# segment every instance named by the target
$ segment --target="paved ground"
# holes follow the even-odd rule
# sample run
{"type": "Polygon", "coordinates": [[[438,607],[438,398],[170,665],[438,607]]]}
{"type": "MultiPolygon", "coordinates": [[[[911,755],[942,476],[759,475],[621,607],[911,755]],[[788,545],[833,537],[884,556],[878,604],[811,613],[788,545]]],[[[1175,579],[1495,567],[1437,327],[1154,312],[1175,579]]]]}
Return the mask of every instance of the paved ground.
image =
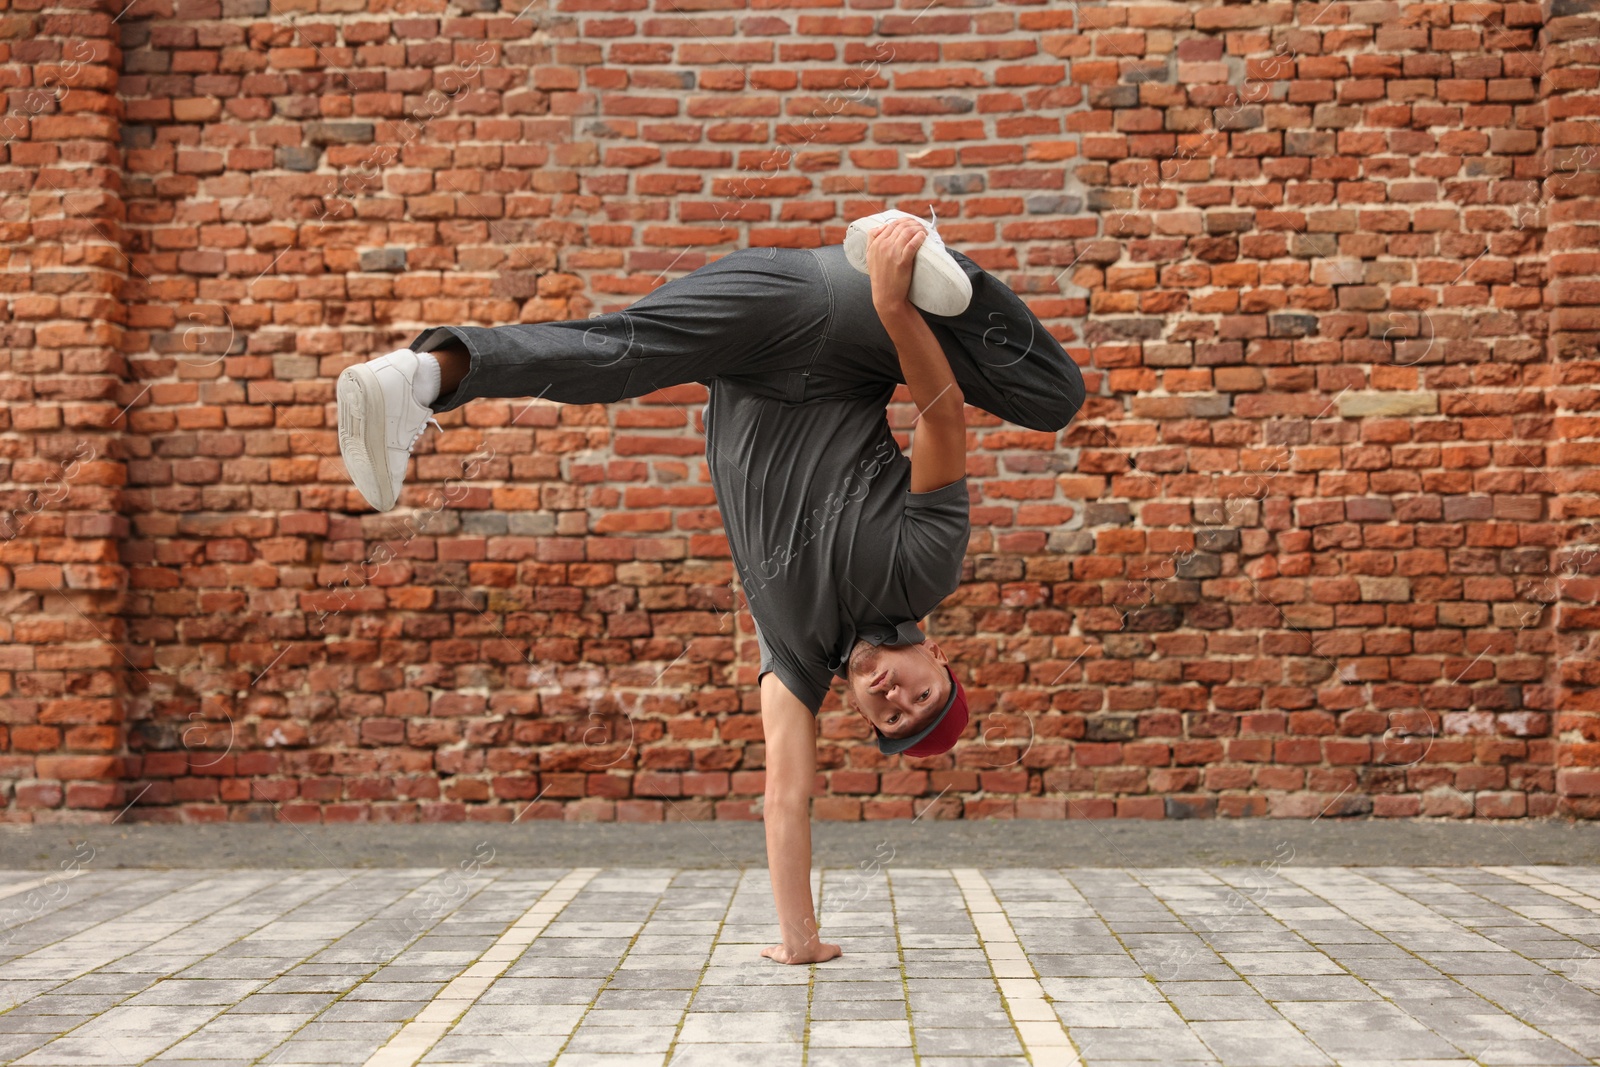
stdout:
{"type": "MultiPolygon", "coordinates": [[[[1553,819],[1468,822],[1453,820],[1286,819],[1126,820],[950,820],[927,813],[915,819],[853,823],[814,821],[812,831],[815,867],[852,867],[875,855],[893,854],[895,866],[1046,866],[1051,867],[1254,866],[1273,858],[1299,866],[1431,864],[1450,865],[1558,863],[1600,865],[1600,824],[1553,819]]],[[[121,821],[100,825],[0,826],[0,868],[54,870],[86,842],[94,849],[93,868],[355,868],[452,866],[481,843],[493,850],[496,866],[655,866],[735,869],[766,865],[765,829],[761,821],[674,821],[653,824],[571,823],[531,819],[519,823],[295,825],[277,819],[265,808],[263,822],[169,826],[121,821]]]]}
{"type": "Polygon", "coordinates": [[[1063,1065],[1553,1065],[1600,1064],[1600,868],[1585,865],[1317,866],[1301,863],[1280,843],[1249,864],[1129,867],[907,866],[890,848],[813,875],[825,932],[846,954],[821,966],[786,967],[758,956],[776,931],[764,867],[508,866],[466,830],[454,863],[423,868],[107,868],[81,831],[50,870],[0,871],[0,1062],[23,1064],[517,1064],[808,1067],[1063,1065]]]}

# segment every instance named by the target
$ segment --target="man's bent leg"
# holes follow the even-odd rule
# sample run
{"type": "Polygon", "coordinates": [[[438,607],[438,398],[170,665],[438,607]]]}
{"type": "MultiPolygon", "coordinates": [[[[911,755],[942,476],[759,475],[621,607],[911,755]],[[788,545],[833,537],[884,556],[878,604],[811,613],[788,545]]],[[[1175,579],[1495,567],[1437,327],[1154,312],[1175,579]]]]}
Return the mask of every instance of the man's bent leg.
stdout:
{"type": "Polygon", "coordinates": [[[973,301],[961,315],[946,317],[923,313],[943,347],[969,402],[1020,425],[1051,432],[1063,429],[1084,405],[1085,391],[1081,371],[1068,352],[1010,287],[955,249],[948,250],[972,279],[973,301]]]}
{"type": "MultiPolygon", "coordinates": [[[[973,301],[961,315],[946,317],[922,312],[945,354],[968,402],[1012,423],[1050,433],[1065,427],[1083,405],[1085,394],[1081,372],[1071,357],[1015,292],[959,251],[948,250],[973,282],[973,301]]],[[[904,382],[898,358],[871,301],[870,278],[849,266],[840,245],[816,249],[830,282],[837,310],[828,330],[830,342],[813,368],[807,398],[849,394],[860,379],[904,382]]]]}

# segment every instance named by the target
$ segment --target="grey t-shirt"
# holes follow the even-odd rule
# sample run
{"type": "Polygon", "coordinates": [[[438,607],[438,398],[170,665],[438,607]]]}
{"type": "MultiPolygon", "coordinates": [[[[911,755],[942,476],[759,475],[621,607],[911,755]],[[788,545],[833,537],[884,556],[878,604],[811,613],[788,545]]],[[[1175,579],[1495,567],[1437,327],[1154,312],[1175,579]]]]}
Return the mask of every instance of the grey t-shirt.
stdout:
{"type": "Polygon", "coordinates": [[[917,623],[958,587],[970,529],[967,477],[928,493],[910,493],[910,460],[897,445],[885,416],[894,383],[863,396],[792,403],[761,394],[731,379],[711,380],[705,413],[708,467],[730,547],[756,625],[761,657],[758,679],[772,670],[816,715],[834,677],[847,678],[847,658],[859,636],[876,644],[917,643],[925,638],[917,623]]]}

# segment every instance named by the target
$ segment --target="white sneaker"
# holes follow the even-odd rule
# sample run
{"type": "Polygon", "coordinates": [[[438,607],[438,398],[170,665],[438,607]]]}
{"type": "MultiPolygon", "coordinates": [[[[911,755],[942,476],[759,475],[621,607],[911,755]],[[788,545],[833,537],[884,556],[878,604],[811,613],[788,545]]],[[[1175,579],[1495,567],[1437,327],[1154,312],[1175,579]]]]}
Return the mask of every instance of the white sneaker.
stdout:
{"type": "Polygon", "coordinates": [[[338,378],[336,390],[340,449],[349,475],[368,504],[383,513],[396,505],[414,444],[430,422],[442,430],[429,407],[417,401],[413,383],[418,370],[418,354],[408,349],[401,349],[345,369],[338,378]]]}
{"type": "Polygon", "coordinates": [[[927,236],[919,247],[907,296],[913,305],[931,314],[948,317],[961,314],[970,303],[972,294],[971,281],[961,266],[949,253],[936,229],[937,215],[932,223],[899,209],[892,209],[850,222],[843,244],[846,258],[861,273],[870,273],[867,264],[867,249],[870,236],[883,226],[897,218],[913,218],[926,228],[927,236]]]}

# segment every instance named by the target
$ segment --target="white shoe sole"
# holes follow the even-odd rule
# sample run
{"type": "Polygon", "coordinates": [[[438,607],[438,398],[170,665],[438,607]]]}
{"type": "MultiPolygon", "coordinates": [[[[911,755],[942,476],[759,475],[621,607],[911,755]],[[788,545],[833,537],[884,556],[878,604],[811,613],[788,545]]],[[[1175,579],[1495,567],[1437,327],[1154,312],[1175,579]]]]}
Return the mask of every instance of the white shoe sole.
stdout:
{"type": "MultiPolygon", "coordinates": [[[[971,281],[962,268],[948,252],[925,239],[918,250],[907,297],[913,305],[926,312],[943,317],[959,316],[970,305],[972,293],[971,281]]],[[[869,273],[866,261],[866,255],[871,233],[876,232],[876,227],[870,230],[857,220],[848,227],[844,242],[846,258],[854,268],[863,273],[869,273]]]]}
{"type": "Polygon", "coordinates": [[[341,452],[348,472],[357,489],[371,506],[379,512],[391,510],[397,501],[391,496],[393,481],[388,465],[385,437],[384,396],[375,373],[367,366],[358,364],[343,371],[337,381],[338,433],[341,452]]]}

